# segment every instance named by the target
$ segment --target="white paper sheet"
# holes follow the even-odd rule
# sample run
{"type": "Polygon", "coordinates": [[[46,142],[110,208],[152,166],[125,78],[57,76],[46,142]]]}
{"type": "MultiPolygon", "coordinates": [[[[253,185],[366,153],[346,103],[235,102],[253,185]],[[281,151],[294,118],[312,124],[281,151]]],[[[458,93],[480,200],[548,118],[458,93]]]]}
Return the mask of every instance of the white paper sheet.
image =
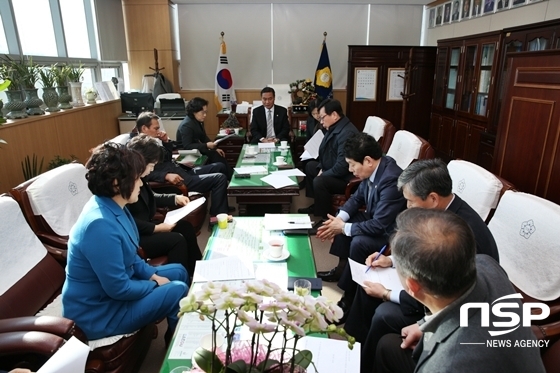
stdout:
{"type": "Polygon", "coordinates": [[[189,154],[190,155],[201,156],[201,154],[199,150],[197,149],[181,149],[183,150],[178,150],[178,154],[181,155],[185,155],[189,154]]]}
{"type": "Polygon", "coordinates": [[[281,170],[271,172],[272,175],[294,176],[307,176],[302,171],[296,168],[291,169],[281,170]]]}
{"type": "Polygon", "coordinates": [[[255,275],[253,263],[250,261],[245,261],[236,256],[231,256],[217,259],[205,260],[200,260],[196,262],[195,271],[193,277],[193,282],[202,282],[228,280],[245,279],[254,279],[255,275]]]}
{"type": "Polygon", "coordinates": [[[258,143],[258,149],[275,148],[276,146],[277,145],[273,142],[265,142],[267,143],[262,142],[260,143],[258,143]]]}
{"type": "Polygon", "coordinates": [[[164,220],[164,223],[169,224],[174,224],[202,205],[206,201],[204,196],[197,199],[188,203],[187,205],[175,210],[168,211],[164,220]]]}
{"type": "Polygon", "coordinates": [[[350,269],[351,268],[352,279],[361,286],[364,286],[364,281],[369,281],[375,283],[381,283],[386,288],[399,292],[404,289],[395,268],[371,268],[366,274],[367,267],[366,265],[360,264],[349,258],[350,269]]]}
{"type": "Polygon", "coordinates": [[[312,224],[309,215],[303,214],[265,214],[264,220],[263,222],[265,230],[272,230],[295,229],[308,229],[312,228],[312,224]]]}
{"type": "Polygon", "coordinates": [[[306,349],[312,352],[312,360],[315,366],[317,372],[360,372],[360,343],[356,341],[353,350],[349,350],[347,341],[332,339],[307,336],[298,341],[297,347],[299,350],[306,349]]]}
{"type": "Polygon", "coordinates": [[[261,182],[262,181],[272,186],[276,189],[292,185],[297,185],[297,183],[289,178],[288,176],[272,174],[261,178],[261,182]]]}
{"type": "Polygon", "coordinates": [[[312,155],[306,150],[305,150],[300,157],[301,160],[304,161],[310,159],[314,159],[312,155]]]}
{"type": "Polygon", "coordinates": [[[304,146],[304,148],[311,156],[314,159],[318,158],[319,154],[319,148],[324,137],[324,135],[322,131],[317,131],[312,137],[304,146]]]}
{"type": "Polygon", "coordinates": [[[245,166],[241,167],[238,167],[234,168],[235,172],[239,174],[268,174],[268,169],[263,166],[245,166]]]}
{"type": "Polygon", "coordinates": [[[84,372],[87,358],[90,351],[89,346],[83,343],[75,337],[71,337],[36,373],[69,373],[84,372]]]}
{"type": "Polygon", "coordinates": [[[288,271],[286,262],[276,263],[272,263],[262,262],[260,263],[255,263],[255,278],[258,280],[266,279],[278,285],[283,289],[287,289],[288,279],[288,271]]]}
{"type": "Polygon", "coordinates": [[[214,141],[214,144],[218,144],[224,140],[225,140],[231,137],[235,136],[239,136],[234,133],[232,134],[230,134],[220,138],[214,141]]]}

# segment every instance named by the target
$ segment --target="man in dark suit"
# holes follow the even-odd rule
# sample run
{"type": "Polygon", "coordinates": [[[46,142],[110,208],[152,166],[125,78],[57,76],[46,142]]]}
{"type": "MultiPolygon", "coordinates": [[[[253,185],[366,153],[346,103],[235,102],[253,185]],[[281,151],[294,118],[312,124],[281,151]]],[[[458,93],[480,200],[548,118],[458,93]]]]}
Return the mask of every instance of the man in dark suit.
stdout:
{"type": "Polygon", "coordinates": [[[252,119],[250,127],[252,138],[252,143],[257,144],[260,142],[271,142],[288,141],[289,137],[290,125],[288,119],[287,109],[281,106],[274,104],[275,100],[275,90],[270,87],[266,87],[261,90],[261,98],[263,105],[258,107],[253,110],[252,119]]]}
{"type": "Polygon", "coordinates": [[[309,161],[305,166],[306,182],[306,196],[314,199],[314,203],[306,208],[299,209],[298,213],[313,214],[322,218],[314,226],[309,234],[315,234],[318,227],[328,219],[327,215],[331,210],[331,200],[333,194],[343,194],[348,182],[352,177],[345,158],[344,147],[348,138],[359,132],[356,128],[344,114],[340,102],[336,100],[327,99],[319,104],[319,115],[320,121],[326,131],[320,146],[318,159],[309,161]]]}
{"type": "MultiPolygon", "coordinates": [[[[139,244],[149,258],[167,255],[169,263],[179,263],[183,265],[192,279],[194,272],[196,261],[203,259],[197,241],[196,232],[191,224],[185,220],[180,220],[175,224],[169,224],[154,220],[157,207],[167,207],[184,206],[190,202],[186,196],[174,194],[162,194],[154,193],[148,183],[144,182],[140,189],[140,194],[137,202],[126,205],[134,219],[140,235],[139,244]]],[[[142,176],[144,178],[151,172],[156,164],[161,161],[162,155],[161,149],[156,140],[146,135],[140,134],[127,143],[128,148],[138,151],[144,158],[147,165],[146,170],[142,176]]]]}
{"type": "Polygon", "coordinates": [[[318,228],[317,237],[323,240],[334,239],[330,253],[339,257],[338,266],[329,271],[318,272],[318,276],[326,281],[335,281],[339,279],[338,286],[345,292],[338,304],[346,313],[341,322],[345,320],[354,297],[357,286],[351,277],[350,269],[347,264],[349,258],[363,264],[367,257],[387,244],[394,227],[396,217],[406,206],[405,199],[397,187],[397,180],[402,170],[391,157],[383,156],[380,146],[373,137],[365,133],[357,133],[348,139],[344,147],[344,154],[350,170],[354,175],[362,180],[357,190],[341,208],[336,218],[328,214],[329,220],[322,226],[318,228]],[[360,211],[363,205],[367,206],[365,212],[360,211]]]}
{"type": "MultiPolygon", "coordinates": [[[[361,372],[371,372],[374,365],[375,350],[380,339],[384,334],[399,332],[402,328],[415,322],[422,318],[425,313],[423,305],[404,291],[394,292],[378,283],[367,282],[364,288],[358,287],[345,327],[346,331],[360,342],[362,347],[361,372]]],[[[452,181],[445,163],[439,159],[428,159],[414,162],[403,171],[398,180],[398,187],[403,193],[409,208],[416,207],[451,211],[465,221],[473,231],[476,243],[477,253],[488,255],[499,261],[497,246],[493,237],[485,222],[465,201],[452,193],[452,181]]],[[[393,263],[389,257],[381,255],[377,261],[372,260],[378,255],[375,253],[365,260],[366,265],[374,267],[390,267],[393,263]]]]}
{"type": "Polygon", "coordinates": [[[545,373],[539,347],[532,344],[537,341],[531,329],[521,324],[522,308],[520,299],[507,299],[507,313],[489,312],[489,308],[501,307],[497,300],[516,293],[505,272],[495,260],[486,255],[476,255],[476,242],[472,231],[464,220],[452,212],[434,209],[410,208],[397,217],[397,231],[391,242],[392,253],[398,265],[396,270],[407,293],[422,303],[429,312],[423,321],[406,327],[394,334],[385,335],[380,341],[376,352],[375,371],[379,373],[478,372],[482,373],[505,372],[522,372],[545,373]],[[470,307],[465,326],[463,319],[464,305],[487,305],[486,312],[480,307],[470,307]],[[493,341],[497,342],[508,341],[512,346],[488,347],[493,341]],[[514,347],[515,342],[526,344],[525,348],[514,347]],[[497,336],[491,336],[490,331],[502,332],[497,336]],[[509,323],[516,317],[518,322],[509,323]]]}

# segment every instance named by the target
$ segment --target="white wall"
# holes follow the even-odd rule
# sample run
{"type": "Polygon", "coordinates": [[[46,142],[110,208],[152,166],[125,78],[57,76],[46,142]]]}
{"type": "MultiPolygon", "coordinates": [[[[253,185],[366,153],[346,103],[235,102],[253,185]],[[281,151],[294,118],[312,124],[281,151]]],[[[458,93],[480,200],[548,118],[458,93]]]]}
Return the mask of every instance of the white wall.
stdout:
{"type": "Polygon", "coordinates": [[[437,40],[464,36],[499,30],[506,28],[560,18],[560,0],[549,0],[499,12],[492,14],[479,17],[468,20],[437,27],[425,30],[423,45],[428,46],[437,46],[437,40]]]}
{"type": "Polygon", "coordinates": [[[180,55],[180,77],[182,90],[205,90],[214,88],[214,77],[218,60],[220,31],[224,31],[229,63],[236,89],[259,89],[270,83],[289,83],[298,79],[313,78],[319,57],[324,30],[328,33],[327,44],[333,77],[334,88],[345,88],[347,77],[348,45],[420,45],[420,41],[423,7],[419,5],[380,5],[332,3],[326,4],[258,4],[178,4],[180,55]]]}

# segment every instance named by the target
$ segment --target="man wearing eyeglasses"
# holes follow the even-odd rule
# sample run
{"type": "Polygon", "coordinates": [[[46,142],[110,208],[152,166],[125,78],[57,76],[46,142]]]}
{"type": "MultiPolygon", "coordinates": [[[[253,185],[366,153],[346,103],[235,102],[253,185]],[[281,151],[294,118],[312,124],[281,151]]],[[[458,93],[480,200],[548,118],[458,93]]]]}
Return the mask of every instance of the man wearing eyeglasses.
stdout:
{"type": "Polygon", "coordinates": [[[314,199],[314,204],[306,208],[298,209],[299,213],[313,214],[321,218],[308,233],[316,234],[318,228],[327,219],[327,214],[331,212],[331,200],[333,194],[343,194],[347,184],[352,177],[344,156],[344,146],[348,138],[359,131],[343,113],[341,104],[338,100],[326,99],[319,106],[319,119],[326,132],[319,148],[319,156],[317,161],[311,161],[305,166],[306,182],[306,196],[314,199]]]}

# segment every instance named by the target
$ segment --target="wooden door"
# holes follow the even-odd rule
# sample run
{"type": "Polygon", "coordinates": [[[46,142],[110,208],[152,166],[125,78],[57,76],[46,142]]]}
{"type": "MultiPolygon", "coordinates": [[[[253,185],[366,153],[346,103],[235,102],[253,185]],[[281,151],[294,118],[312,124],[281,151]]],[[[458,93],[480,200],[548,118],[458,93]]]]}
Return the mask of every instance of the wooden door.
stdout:
{"type": "Polygon", "coordinates": [[[498,129],[495,172],[511,182],[522,191],[538,195],[556,203],[560,203],[560,74],[560,50],[538,52],[527,52],[511,55],[508,61],[509,76],[502,107],[498,129]]]}

